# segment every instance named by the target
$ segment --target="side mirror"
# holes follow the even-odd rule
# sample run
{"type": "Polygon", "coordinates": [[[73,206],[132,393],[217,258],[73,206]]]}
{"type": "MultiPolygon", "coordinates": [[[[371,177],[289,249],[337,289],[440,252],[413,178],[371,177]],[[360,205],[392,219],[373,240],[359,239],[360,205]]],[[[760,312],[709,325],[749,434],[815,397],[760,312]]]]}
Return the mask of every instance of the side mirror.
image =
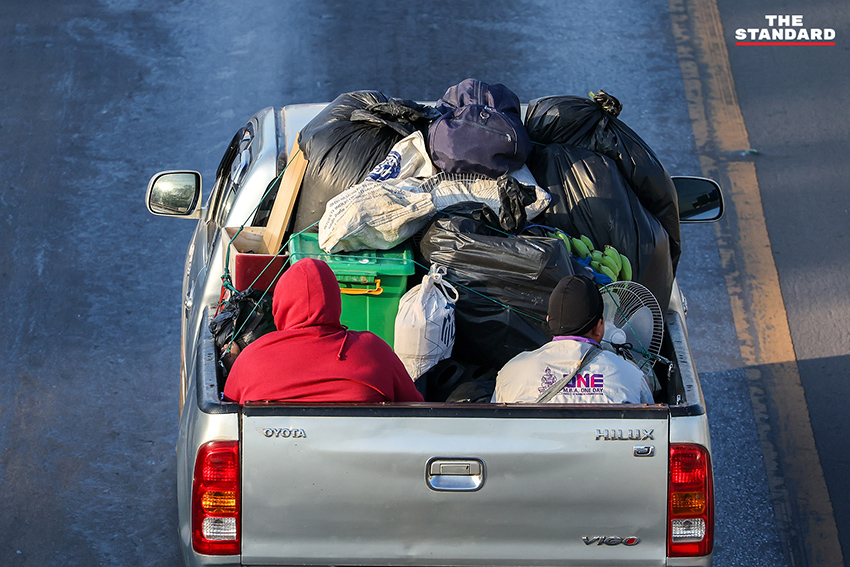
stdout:
{"type": "Polygon", "coordinates": [[[155,215],[200,219],[200,212],[199,205],[202,193],[202,179],[200,173],[192,171],[167,171],[158,173],[152,177],[147,188],[146,201],[148,210],[155,215]]]}
{"type": "Polygon", "coordinates": [[[680,222],[686,223],[707,222],[717,221],[723,216],[724,206],[721,188],[717,182],[709,178],[685,176],[677,177],[673,176],[672,180],[677,190],[680,222]]]}

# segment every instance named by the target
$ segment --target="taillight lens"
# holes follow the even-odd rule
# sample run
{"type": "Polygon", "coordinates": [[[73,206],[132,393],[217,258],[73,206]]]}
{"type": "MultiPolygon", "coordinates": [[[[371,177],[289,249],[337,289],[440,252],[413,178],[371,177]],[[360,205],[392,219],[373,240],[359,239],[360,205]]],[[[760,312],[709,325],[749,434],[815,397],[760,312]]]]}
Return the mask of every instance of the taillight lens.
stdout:
{"type": "Polygon", "coordinates": [[[668,493],[669,498],[668,521],[668,556],[675,557],[709,555],[713,548],[714,509],[712,475],[712,470],[708,451],[700,445],[684,444],[671,444],[670,449],[668,493]]]}
{"type": "Polygon", "coordinates": [[[193,546],[196,552],[209,555],[223,555],[238,554],[240,550],[240,519],[239,458],[238,441],[214,441],[200,447],[195,464],[192,503],[192,530],[193,546]]]}

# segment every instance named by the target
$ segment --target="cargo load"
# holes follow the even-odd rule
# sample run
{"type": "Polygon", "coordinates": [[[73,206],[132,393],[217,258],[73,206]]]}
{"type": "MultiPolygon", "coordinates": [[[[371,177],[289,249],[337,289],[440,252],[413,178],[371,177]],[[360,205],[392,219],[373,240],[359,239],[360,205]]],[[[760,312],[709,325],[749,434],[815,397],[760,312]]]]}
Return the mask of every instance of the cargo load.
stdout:
{"type": "MultiPolygon", "coordinates": [[[[366,90],[341,94],[298,131],[297,146],[303,154],[303,178],[290,175],[288,192],[296,199],[292,212],[267,218],[284,220],[285,226],[265,229],[279,232],[285,265],[306,256],[324,259],[338,275],[344,304],[343,322],[354,330],[372,330],[392,345],[399,300],[433,265],[444,271],[445,280],[458,291],[453,361],[496,369],[520,352],[536,349],[551,338],[545,323],[548,295],[562,277],[583,272],[602,285],[625,275],[646,286],[666,311],[679,252],[678,210],[672,181],[649,147],[616,117],[622,106],[602,90],[592,100],[565,95],[532,100],[523,121],[518,97],[505,86],[469,79],[450,87],[434,107],[366,90]],[[631,269],[612,272],[574,250],[569,241],[580,237],[592,240],[600,251],[613,246],[631,269]],[[368,289],[350,290],[353,281],[367,282],[368,289]],[[377,266],[394,266],[389,274],[373,271],[377,266]],[[391,262],[399,253],[405,262],[391,262]],[[375,266],[366,257],[380,259],[375,266]]],[[[268,249],[277,269],[257,280],[270,291],[281,271],[275,243],[268,249]]],[[[258,265],[241,258],[232,266],[249,266],[256,273],[258,265]]],[[[233,280],[245,283],[249,278],[241,273],[233,280]]]]}
{"type": "Polygon", "coordinates": [[[672,288],[673,276],[668,235],[657,218],[647,211],[621,175],[614,161],[602,154],[575,146],[554,143],[546,146],[536,147],[529,160],[529,167],[541,184],[552,196],[551,204],[542,216],[540,223],[558,228],[572,235],[585,235],[600,248],[605,244],[613,246],[630,260],[633,268],[633,279],[649,288],[665,309],[672,288]]]}
{"type": "Polygon", "coordinates": [[[379,163],[385,159],[395,144],[421,127],[426,127],[435,116],[434,109],[413,102],[390,98],[378,91],[367,90],[341,94],[300,131],[299,144],[306,157],[308,164],[301,187],[299,201],[294,221],[294,231],[304,230],[320,219],[329,200],[346,189],[360,182],[379,163]]]}
{"type": "Polygon", "coordinates": [[[561,239],[520,235],[509,236],[494,221],[497,216],[484,205],[460,204],[439,213],[421,239],[420,250],[426,262],[446,267],[448,280],[458,285],[459,298],[456,305],[456,320],[455,357],[462,361],[499,367],[520,352],[537,348],[550,339],[545,322],[549,295],[559,280],[574,273],[568,253],[561,239]]]}
{"type": "Polygon", "coordinates": [[[529,103],[525,121],[526,127],[533,142],[544,145],[556,143],[581,147],[611,158],[644,207],[659,220],[670,240],[669,251],[674,275],[681,250],[681,242],[676,189],[668,173],[650,147],[618,117],[623,107],[617,99],[601,89],[589,98],[574,96],[550,96],[534,100],[529,103]]]}

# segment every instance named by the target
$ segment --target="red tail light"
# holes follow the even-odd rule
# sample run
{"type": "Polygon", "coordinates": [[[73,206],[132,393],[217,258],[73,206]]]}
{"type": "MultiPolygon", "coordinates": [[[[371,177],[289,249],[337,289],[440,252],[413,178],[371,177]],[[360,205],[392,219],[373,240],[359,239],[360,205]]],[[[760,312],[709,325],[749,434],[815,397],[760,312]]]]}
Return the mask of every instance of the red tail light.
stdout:
{"type": "Polygon", "coordinates": [[[238,554],[240,550],[240,485],[238,441],[214,441],[200,447],[195,464],[192,499],[192,532],[193,546],[196,552],[209,555],[225,555],[238,554]]]}
{"type": "Polygon", "coordinates": [[[673,557],[709,555],[713,550],[714,500],[711,463],[708,451],[700,445],[682,444],[671,444],[670,449],[668,495],[668,556],[673,557]]]}

